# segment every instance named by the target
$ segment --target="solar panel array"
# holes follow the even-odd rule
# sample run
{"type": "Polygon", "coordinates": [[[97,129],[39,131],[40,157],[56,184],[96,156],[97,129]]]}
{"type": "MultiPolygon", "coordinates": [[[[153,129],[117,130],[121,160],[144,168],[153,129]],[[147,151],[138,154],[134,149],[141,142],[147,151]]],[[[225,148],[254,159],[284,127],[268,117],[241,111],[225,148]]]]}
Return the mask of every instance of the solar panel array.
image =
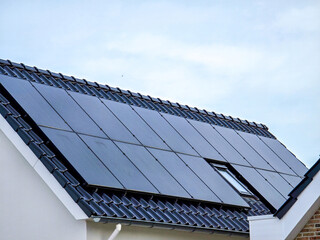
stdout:
{"type": "Polygon", "coordinates": [[[206,159],[230,163],[238,173],[252,185],[273,207],[278,208],[306,170],[305,166],[279,142],[275,139],[252,134],[177,116],[87,95],[55,87],[1,75],[0,82],[8,92],[35,122],[89,185],[146,192],[241,206],[248,206],[239,194],[207,163],[206,159]]]}

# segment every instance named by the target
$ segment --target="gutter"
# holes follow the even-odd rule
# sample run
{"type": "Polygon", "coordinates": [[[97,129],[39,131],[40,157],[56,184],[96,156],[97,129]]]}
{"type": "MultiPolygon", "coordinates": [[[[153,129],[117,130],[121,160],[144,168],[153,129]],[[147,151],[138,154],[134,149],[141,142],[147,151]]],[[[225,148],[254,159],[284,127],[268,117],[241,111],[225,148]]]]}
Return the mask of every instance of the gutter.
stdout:
{"type": "Polygon", "coordinates": [[[210,234],[221,234],[231,236],[236,236],[245,238],[249,238],[249,232],[234,231],[221,229],[216,229],[205,227],[196,227],[192,226],[184,225],[169,223],[165,223],[148,221],[135,219],[127,219],[114,217],[100,216],[98,217],[91,217],[91,218],[94,222],[107,223],[121,223],[128,226],[143,226],[153,228],[159,228],[172,230],[176,230],[194,232],[198,232],[210,234]]]}

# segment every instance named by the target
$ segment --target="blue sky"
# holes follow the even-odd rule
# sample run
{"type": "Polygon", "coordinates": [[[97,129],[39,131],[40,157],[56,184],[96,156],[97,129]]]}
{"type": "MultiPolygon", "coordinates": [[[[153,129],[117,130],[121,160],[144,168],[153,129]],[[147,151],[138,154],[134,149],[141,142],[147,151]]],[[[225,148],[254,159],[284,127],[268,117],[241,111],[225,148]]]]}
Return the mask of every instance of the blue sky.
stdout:
{"type": "Polygon", "coordinates": [[[320,1],[315,0],[253,1],[137,1],[14,1],[2,0],[0,4],[0,57],[54,71],[135,91],[205,109],[266,124],[272,133],[309,167],[320,157],[320,1]]]}

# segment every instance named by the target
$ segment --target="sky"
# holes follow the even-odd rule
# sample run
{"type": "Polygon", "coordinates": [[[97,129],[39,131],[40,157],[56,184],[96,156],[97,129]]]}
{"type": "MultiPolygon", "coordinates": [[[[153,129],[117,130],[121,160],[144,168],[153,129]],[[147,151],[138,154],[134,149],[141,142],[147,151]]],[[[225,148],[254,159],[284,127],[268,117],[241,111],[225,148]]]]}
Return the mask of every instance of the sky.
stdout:
{"type": "Polygon", "coordinates": [[[274,135],[303,162],[309,167],[320,157],[320,0],[288,0],[240,1],[236,0],[158,1],[80,1],[59,0],[53,1],[22,1],[0,0],[0,58],[82,78],[176,102],[265,124],[274,135]]]}

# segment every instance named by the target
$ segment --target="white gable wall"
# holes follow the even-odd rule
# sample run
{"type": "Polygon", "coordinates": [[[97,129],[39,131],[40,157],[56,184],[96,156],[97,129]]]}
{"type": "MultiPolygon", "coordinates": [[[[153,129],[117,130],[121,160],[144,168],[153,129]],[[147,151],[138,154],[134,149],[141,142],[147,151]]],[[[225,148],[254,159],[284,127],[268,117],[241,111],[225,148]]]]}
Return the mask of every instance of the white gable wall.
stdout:
{"type": "MultiPolygon", "coordinates": [[[[115,240],[163,240],[211,240],[241,240],[248,239],[248,237],[239,236],[233,235],[232,236],[223,234],[211,234],[205,233],[176,230],[164,229],[145,227],[135,226],[130,226],[122,225],[122,229],[118,235],[115,240]]],[[[88,221],[87,224],[87,240],[107,240],[110,235],[111,235],[115,228],[116,224],[110,223],[105,224],[88,221]]]]}
{"type": "MultiPolygon", "coordinates": [[[[35,169],[41,172],[44,167],[40,161],[34,163],[34,168],[30,164],[22,155],[6,136],[3,131],[0,130],[0,239],[15,240],[36,240],[40,239],[53,240],[86,240],[86,224],[85,220],[77,220],[67,209],[38,174],[35,169]]],[[[0,121],[4,119],[0,116],[0,121]]],[[[47,172],[49,176],[51,174],[45,169],[47,172]]],[[[2,124],[1,129],[4,130],[2,124]]]]}
{"type": "Polygon", "coordinates": [[[271,215],[257,216],[248,217],[250,226],[250,240],[289,240],[294,239],[297,235],[303,228],[308,221],[320,207],[320,172],[318,172],[313,178],[312,182],[303,190],[297,198],[297,200],[294,204],[284,216],[280,219],[271,215]]]}

